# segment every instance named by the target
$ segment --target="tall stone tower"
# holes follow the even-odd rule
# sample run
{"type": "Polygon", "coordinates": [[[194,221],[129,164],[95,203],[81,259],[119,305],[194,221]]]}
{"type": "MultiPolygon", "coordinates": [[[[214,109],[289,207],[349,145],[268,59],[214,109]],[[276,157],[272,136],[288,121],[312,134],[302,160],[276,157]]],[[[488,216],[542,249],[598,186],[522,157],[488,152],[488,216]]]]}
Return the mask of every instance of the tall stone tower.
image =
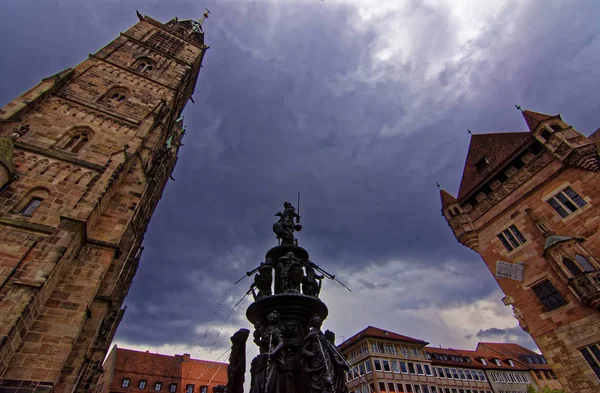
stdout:
{"type": "Polygon", "coordinates": [[[139,22],[112,42],[75,67],[46,78],[0,111],[0,386],[7,392],[26,387],[38,391],[65,393],[91,391],[95,386],[104,357],[124,312],[121,307],[139,263],[145,230],[175,165],[181,138],[184,134],[181,113],[193,92],[206,48],[201,21],[175,19],[164,24],[138,14],[139,22]]]}
{"type": "Polygon", "coordinates": [[[553,116],[529,111],[522,111],[529,131],[525,132],[472,135],[457,199],[445,191],[441,191],[442,212],[458,241],[479,254],[505,294],[504,303],[511,306],[521,327],[531,335],[558,377],[565,391],[573,393],[592,393],[600,391],[600,233],[600,159],[598,147],[600,136],[598,130],[587,138],[564,121],[560,115],[553,116]]]}

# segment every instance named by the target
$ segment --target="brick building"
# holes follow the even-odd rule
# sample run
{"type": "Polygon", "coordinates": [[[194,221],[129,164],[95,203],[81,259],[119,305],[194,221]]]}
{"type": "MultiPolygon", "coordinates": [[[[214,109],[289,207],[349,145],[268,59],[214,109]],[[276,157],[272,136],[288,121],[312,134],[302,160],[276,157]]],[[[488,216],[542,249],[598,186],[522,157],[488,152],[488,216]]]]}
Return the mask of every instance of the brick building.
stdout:
{"type": "Polygon", "coordinates": [[[103,365],[104,372],[100,378],[95,390],[96,393],[160,392],[165,393],[212,393],[216,385],[227,385],[227,364],[194,359],[190,358],[189,354],[171,356],[142,352],[119,348],[115,345],[103,365]]]}
{"type": "Polygon", "coordinates": [[[479,254],[505,294],[504,303],[513,307],[514,314],[523,329],[531,334],[567,392],[578,393],[597,393],[600,389],[600,274],[598,270],[600,206],[596,197],[600,187],[600,162],[597,143],[600,139],[598,132],[586,137],[564,121],[560,115],[553,116],[524,110],[523,114],[529,131],[523,132],[472,135],[457,199],[442,189],[442,212],[458,241],[479,254]]]}
{"type": "Polygon", "coordinates": [[[0,386],[3,392],[15,391],[20,387],[38,391],[67,393],[94,390],[104,357],[123,314],[121,305],[133,278],[143,249],[141,245],[146,228],[176,162],[179,145],[184,132],[180,114],[194,90],[205,51],[204,35],[196,22],[172,20],[164,24],[138,14],[140,22],[78,65],[49,77],[0,110],[0,386]]]}
{"type": "MultiPolygon", "coordinates": [[[[341,344],[339,348],[352,366],[347,375],[347,385],[350,393],[485,393],[526,392],[529,384],[535,388],[547,386],[536,382],[535,372],[545,372],[551,375],[552,371],[541,355],[515,344],[480,343],[475,351],[427,347],[427,342],[369,326],[341,344]],[[533,367],[525,361],[525,355],[542,359],[533,367]],[[503,349],[507,353],[500,353],[496,349],[503,349]]],[[[560,388],[560,384],[553,379],[548,385],[560,388]]]]}

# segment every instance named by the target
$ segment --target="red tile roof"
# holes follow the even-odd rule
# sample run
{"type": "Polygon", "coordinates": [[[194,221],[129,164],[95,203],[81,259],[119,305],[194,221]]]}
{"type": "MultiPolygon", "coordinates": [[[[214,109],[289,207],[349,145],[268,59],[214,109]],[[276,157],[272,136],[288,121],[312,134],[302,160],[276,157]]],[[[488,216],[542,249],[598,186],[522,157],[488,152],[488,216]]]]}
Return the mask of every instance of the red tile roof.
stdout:
{"type": "Polygon", "coordinates": [[[456,203],[457,201],[455,197],[450,194],[446,191],[442,189],[441,191],[440,189],[440,194],[442,206],[442,210],[443,209],[448,205],[452,203],[456,203]]]}
{"type": "Polygon", "coordinates": [[[526,110],[522,112],[522,113],[525,120],[531,132],[533,132],[541,122],[554,118],[560,118],[560,115],[549,115],[541,113],[526,110]]]}
{"type": "Polygon", "coordinates": [[[527,362],[525,356],[541,356],[540,354],[514,343],[490,343],[480,342],[477,348],[486,348],[489,350],[498,354],[498,356],[502,356],[506,359],[511,359],[514,361],[518,361],[532,369],[538,369],[549,370],[552,368],[547,364],[532,364],[527,362]]]}
{"type": "Polygon", "coordinates": [[[346,340],[339,345],[340,350],[346,349],[350,346],[362,339],[367,337],[374,338],[380,338],[395,341],[399,341],[422,345],[424,346],[428,344],[427,342],[417,339],[391,332],[378,328],[372,326],[368,326],[368,327],[346,340]]]}
{"type": "Polygon", "coordinates": [[[529,132],[513,132],[509,133],[476,134],[471,136],[471,140],[464,168],[458,195],[458,199],[462,202],[492,174],[494,170],[504,164],[518,152],[533,141],[529,132]],[[476,169],[476,164],[484,158],[487,159],[488,163],[485,169],[480,172],[476,169]]]}
{"type": "Polygon", "coordinates": [[[506,361],[507,359],[492,351],[486,348],[480,348],[479,345],[477,351],[464,350],[449,348],[433,348],[429,347],[425,348],[426,352],[433,354],[443,354],[449,356],[457,356],[470,359],[470,362],[458,362],[451,360],[442,360],[436,359],[432,356],[431,360],[432,364],[440,365],[487,369],[497,369],[526,370],[529,368],[517,359],[513,359],[515,366],[512,366],[506,361]],[[495,357],[501,361],[501,366],[497,366],[493,360],[495,357]],[[481,358],[486,359],[486,366],[481,362],[481,358]]]}

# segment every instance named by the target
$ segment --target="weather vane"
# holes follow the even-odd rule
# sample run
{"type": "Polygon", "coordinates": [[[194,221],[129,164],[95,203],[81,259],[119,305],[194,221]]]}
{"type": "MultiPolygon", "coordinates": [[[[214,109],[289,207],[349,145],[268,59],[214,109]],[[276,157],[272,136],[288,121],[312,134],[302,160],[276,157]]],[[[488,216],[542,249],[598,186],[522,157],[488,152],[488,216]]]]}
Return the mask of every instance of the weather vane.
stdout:
{"type": "Polygon", "coordinates": [[[520,111],[523,112],[523,110],[521,106],[517,105],[515,105],[515,108],[520,111]]]}
{"type": "Polygon", "coordinates": [[[206,10],[200,19],[192,21],[193,31],[198,33],[203,32],[203,24],[205,20],[209,17],[210,11],[207,7],[206,10]]]}

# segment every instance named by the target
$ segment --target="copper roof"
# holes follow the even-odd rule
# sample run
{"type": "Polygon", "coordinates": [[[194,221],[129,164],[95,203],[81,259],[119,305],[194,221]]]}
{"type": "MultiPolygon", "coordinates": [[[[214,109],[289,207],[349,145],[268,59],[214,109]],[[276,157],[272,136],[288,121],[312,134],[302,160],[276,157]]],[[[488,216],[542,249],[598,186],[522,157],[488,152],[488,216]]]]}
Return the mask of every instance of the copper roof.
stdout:
{"type": "Polygon", "coordinates": [[[506,133],[476,134],[472,135],[464,168],[458,195],[458,199],[462,202],[466,197],[478,187],[499,167],[504,164],[515,154],[529,144],[532,140],[529,132],[511,132],[506,133]],[[484,169],[480,171],[476,168],[476,164],[483,159],[486,159],[488,163],[484,169]]]}
{"type": "Polygon", "coordinates": [[[345,349],[364,338],[370,337],[371,338],[380,338],[395,341],[399,341],[423,345],[427,345],[428,343],[424,341],[406,336],[391,332],[378,328],[372,326],[368,326],[368,327],[346,340],[338,346],[341,351],[345,349]]]}

